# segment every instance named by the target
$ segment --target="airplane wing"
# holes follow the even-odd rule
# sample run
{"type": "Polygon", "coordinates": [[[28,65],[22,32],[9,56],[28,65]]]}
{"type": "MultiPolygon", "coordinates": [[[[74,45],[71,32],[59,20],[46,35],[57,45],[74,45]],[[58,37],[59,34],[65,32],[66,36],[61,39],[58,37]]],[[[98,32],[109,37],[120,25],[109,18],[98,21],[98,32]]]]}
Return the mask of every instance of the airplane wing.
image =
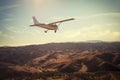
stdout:
{"type": "Polygon", "coordinates": [[[76,20],[74,18],[70,18],[70,19],[63,20],[50,23],[48,24],[53,24],[60,23],[72,20],[76,20]]]}

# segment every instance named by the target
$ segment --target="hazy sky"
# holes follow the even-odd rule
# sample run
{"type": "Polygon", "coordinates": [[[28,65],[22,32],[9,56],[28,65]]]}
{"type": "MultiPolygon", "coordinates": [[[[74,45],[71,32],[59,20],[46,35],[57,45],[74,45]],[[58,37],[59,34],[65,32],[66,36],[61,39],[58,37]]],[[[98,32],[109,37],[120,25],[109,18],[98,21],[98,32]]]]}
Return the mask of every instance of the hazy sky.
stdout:
{"type": "Polygon", "coordinates": [[[0,0],[0,46],[17,46],[35,44],[40,44],[54,42],[76,42],[90,40],[94,40],[113,41],[120,41],[120,0],[0,0]],[[58,30],[55,34],[54,31],[48,31],[48,33],[44,33],[45,29],[36,27],[29,27],[30,24],[33,24],[32,20],[32,16],[36,16],[39,22],[44,23],[54,22],[55,21],[70,18],[75,18],[75,20],[73,21],[66,22],[60,25],[58,30]]]}

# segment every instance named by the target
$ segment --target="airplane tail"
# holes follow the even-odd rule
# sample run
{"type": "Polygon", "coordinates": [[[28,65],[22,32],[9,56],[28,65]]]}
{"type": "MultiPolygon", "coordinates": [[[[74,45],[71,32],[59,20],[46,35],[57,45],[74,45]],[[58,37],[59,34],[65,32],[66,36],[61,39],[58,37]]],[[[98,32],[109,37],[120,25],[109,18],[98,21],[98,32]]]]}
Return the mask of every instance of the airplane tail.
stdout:
{"type": "Polygon", "coordinates": [[[39,22],[37,20],[35,16],[33,16],[33,20],[34,24],[38,24],[39,22]]]}

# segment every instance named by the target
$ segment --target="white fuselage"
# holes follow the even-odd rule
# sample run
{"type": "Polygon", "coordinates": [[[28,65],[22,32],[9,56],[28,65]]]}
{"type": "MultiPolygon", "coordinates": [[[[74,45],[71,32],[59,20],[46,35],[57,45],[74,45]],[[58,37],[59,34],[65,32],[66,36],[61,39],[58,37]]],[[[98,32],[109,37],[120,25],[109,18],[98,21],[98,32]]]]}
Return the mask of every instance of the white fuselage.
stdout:
{"type": "Polygon", "coordinates": [[[43,28],[50,30],[57,30],[58,28],[58,26],[57,25],[47,24],[43,24],[39,23],[41,24],[35,24],[30,26],[35,26],[43,28]]]}

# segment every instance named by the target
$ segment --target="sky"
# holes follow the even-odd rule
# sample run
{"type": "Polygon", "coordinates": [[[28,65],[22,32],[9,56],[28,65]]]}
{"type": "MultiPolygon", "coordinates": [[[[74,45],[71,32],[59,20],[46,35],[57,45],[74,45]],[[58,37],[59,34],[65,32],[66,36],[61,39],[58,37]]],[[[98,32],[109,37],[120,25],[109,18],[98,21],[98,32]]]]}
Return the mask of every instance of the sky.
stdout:
{"type": "Polygon", "coordinates": [[[0,0],[0,46],[19,46],[37,44],[41,44],[55,42],[76,42],[92,40],[99,40],[112,42],[113,41],[120,41],[120,0],[0,0]],[[48,31],[48,33],[44,33],[45,29],[37,27],[29,27],[29,25],[33,24],[32,17],[32,16],[36,16],[37,20],[42,23],[50,23],[56,21],[63,20],[69,18],[75,18],[75,20],[67,22],[60,24],[59,29],[55,34],[54,31],[48,31]]]}

